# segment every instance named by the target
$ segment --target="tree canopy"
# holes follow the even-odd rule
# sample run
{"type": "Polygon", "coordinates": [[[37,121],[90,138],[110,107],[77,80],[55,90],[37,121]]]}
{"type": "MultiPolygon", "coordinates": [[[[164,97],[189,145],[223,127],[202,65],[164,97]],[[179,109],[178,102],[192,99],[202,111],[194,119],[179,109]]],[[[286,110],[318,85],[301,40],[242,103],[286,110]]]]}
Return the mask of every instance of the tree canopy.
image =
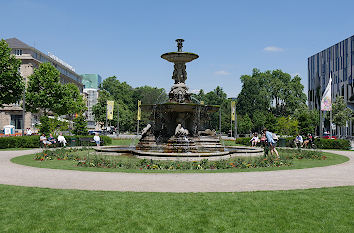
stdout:
{"type": "Polygon", "coordinates": [[[16,59],[14,55],[11,54],[11,48],[9,48],[5,40],[1,39],[0,42],[0,107],[3,107],[4,104],[9,104],[17,102],[21,97],[24,91],[24,80],[19,71],[21,63],[20,59],[16,59]]]}

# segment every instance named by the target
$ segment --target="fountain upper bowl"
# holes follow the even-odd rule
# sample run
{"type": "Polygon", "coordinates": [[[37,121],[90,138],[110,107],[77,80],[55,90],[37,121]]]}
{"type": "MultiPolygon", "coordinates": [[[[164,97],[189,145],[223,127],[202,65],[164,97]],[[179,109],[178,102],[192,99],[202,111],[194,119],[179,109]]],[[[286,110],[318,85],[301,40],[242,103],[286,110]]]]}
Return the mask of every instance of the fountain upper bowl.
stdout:
{"type": "Polygon", "coordinates": [[[185,63],[190,62],[199,57],[197,54],[185,52],[169,52],[164,54],[160,57],[170,62],[177,63],[185,63]]]}

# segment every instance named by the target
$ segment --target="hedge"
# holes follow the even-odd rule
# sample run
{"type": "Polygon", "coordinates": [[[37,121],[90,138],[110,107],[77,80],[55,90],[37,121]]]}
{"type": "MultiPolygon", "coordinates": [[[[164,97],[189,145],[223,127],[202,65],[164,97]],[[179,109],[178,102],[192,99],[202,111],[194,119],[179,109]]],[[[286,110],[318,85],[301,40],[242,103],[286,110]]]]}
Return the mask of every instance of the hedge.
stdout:
{"type": "Polygon", "coordinates": [[[349,140],[343,139],[330,139],[316,138],[314,142],[317,147],[317,148],[326,149],[343,149],[347,150],[351,149],[351,144],[349,140]]]}
{"type": "Polygon", "coordinates": [[[1,137],[0,140],[0,147],[1,149],[10,148],[37,148],[40,146],[39,139],[41,137],[37,136],[14,136],[12,137],[1,137]]]}
{"type": "MultiPolygon", "coordinates": [[[[23,136],[5,137],[1,137],[0,140],[0,149],[13,148],[39,148],[40,146],[40,136],[36,135],[32,136],[23,136]]],[[[76,139],[74,145],[77,146],[86,146],[79,140],[77,139],[82,138],[92,138],[93,141],[93,136],[65,136],[66,139],[68,143],[68,146],[70,146],[73,139],[76,139]]],[[[110,137],[106,136],[100,136],[101,140],[103,140],[103,144],[100,145],[108,145],[112,143],[112,139],[110,137]]]]}
{"type": "MultiPolygon", "coordinates": [[[[343,149],[348,150],[351,148],[351,144],[349,140],[343,139],[337,139],[333,140],[320,138],[316,138],[314,142],[317,148],[320,149],[343,149]]],[[[280,139],[277,144],[278,146],[282,146],[283,142],[280,140],[285,140],[285,147],[295,147],[294,141],[296,137],[288,137],[286,138],[280,138],[280,139]]],[[[235,142],[237,144],[245,145],[247,146],[251,146],[250,137],[246,137],[242,138],[237,138],[235,142]]]]}

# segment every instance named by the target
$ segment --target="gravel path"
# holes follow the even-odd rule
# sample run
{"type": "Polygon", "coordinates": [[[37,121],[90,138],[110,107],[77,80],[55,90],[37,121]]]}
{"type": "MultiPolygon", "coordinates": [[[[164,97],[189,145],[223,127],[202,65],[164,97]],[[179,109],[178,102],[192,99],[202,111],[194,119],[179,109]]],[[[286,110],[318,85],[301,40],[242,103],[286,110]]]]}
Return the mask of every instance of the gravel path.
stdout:
{"type": "Polygon", "coordinates": [[[35,153],[39,150],[16,151],[0,151],[0,184],[63,189],[98,190],[123,191],[146,192],[233,192],[250,191],[273,190],[287,190],[354,185],[354,151],[328,151],[330,152],[346,156],[350,158],[348,162],[341,164],[332,166],[303,169],[260,172],[211,173],[203,173],[155,174],[104,172],[97,172],[62,170],[30,167],[11,163],[10,159],[17,156],[35,153]]]}

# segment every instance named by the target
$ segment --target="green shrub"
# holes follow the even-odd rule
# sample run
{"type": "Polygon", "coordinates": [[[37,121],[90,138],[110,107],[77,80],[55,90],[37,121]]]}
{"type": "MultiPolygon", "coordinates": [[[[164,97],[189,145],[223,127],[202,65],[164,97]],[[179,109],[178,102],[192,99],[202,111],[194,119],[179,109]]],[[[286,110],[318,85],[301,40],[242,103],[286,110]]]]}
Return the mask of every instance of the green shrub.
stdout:
{"type": "Polygon", "coordinates": [[[237,144],[245,145],[247,146],[251,146],[251,141],[250,143],[251,138],[249,137],[240,137],[236,139],[235,142],[237,144]]]}
{"type": "Polygon", "coordinates": [[[351,148],[351,145],[349,140],[343,139],[330,139],[316,138],[314,142],[317,147],[317,148],[324,149],[343,149],[347,150],[351,148]]]}
{"type": "MultiPolygon", "coordinates": [[[[75,144],[72,145],[79,146],[85,146],[92,145],[92,143],[82,142],[81,143],[80,138],[91,138],[93,140],[94,135],[85,135],[87,136],[80,135],[77,135],[73,136],[65,136],[65,137],[67,141],[69,146],[71,145],[71,141],[74,140],[75,140],[75,144]]],[[[112,139],[108,136],[106,136],[100,135],[101,142],[101,146],[109,145],[112,144],[112,139]],[[103,140],[103,144],[102,142],[103,140]]]]}
{"type": "Polygon", "coordinates": [[[33,135],[35,136],[21,136],[5,137],[1,137],[0,140],[0,147],[1,149],[10,148],[38,148],[40,145],[39,140],[39,136],[33,135]]]}
{"type": "MultiPolygon", "coordinates": [[[[36,135],[32,136],[21,136],[5,137],[1,137],[0,140],[0,149],[13,148],[39,148],[40,146],[40,136],[36,135]]],[[[75,146],[88,146],[93,144],[84,143],[80,143],[82,142],[78,139],[81,138],[88,138],[88,137],[93,139],[93,136],[65,136],[69,147],[71,144],[71,140],[76,139],[75,144],[75,146]],[[84,144],[86,145],[81,145],[84,144]]],[[[106,136],[100,136],[101,140],[103,140],[102,146],[112,144],[112,140],[110,137],[106,136]]],[[[55,139],[57,136],[54,135],[55,139]]]]}

